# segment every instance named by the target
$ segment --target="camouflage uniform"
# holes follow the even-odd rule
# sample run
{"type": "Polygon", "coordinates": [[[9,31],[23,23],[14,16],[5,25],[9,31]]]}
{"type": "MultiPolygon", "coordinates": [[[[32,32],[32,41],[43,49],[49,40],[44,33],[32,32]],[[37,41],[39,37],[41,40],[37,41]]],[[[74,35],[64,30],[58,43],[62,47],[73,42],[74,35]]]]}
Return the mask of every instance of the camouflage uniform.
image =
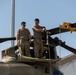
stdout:
{"type": "Polygon", "coordinates": [[[19,46],[18,44],[19,49],[19,53],[23,55],[30,56],[31,56],[30,51],[29,41],[29,37],[30,33],[28,29],[23,30],[19,29],[17,32],[17,34],[19,38],[19,46]]]}
{"type": "MultiPolygon", "coordinates": [[[[34,34],[34,56],[37,58],[41,57],[39,58],[41,58],[43,54],[43,44],[42,37],[42,33],[40,32],[36,32],[38,31],[33,30],[34,34]]],[[[42,29],[42,27],[40,26],[33,26],[36,27],[38,29],[42,29]]]]}

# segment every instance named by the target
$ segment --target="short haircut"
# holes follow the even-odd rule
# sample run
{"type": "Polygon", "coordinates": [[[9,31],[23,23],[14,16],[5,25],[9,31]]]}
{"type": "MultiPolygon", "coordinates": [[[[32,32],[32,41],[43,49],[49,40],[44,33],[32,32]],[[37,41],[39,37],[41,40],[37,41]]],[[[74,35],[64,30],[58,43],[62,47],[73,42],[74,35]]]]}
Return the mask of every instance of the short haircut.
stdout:
{"type": "Polygon", "coordinates": [[[26,24],[26,22],[21,22],[21,26],[22,25],[26,24]]]}
{"type": "Polygon", "coordinates": [[[33,21],[38,21],[39,23],[39,19],[37,18],[33,21]]]}

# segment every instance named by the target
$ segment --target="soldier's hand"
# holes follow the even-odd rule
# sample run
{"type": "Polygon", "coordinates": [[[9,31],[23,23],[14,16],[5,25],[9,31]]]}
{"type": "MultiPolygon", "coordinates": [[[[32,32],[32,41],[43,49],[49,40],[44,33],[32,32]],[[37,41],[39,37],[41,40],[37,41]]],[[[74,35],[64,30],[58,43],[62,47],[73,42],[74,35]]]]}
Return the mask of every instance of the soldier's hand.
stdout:
{"type": "Polygon", "coordinates": [[[41,29],[44,31],[42,32],[46,31],[46,28],[41,29]]]}
{"type": "Polygon", "coordinates": [[[42,32],[46,31],[45,30],[45,28],[39,30],[42,32]]]}

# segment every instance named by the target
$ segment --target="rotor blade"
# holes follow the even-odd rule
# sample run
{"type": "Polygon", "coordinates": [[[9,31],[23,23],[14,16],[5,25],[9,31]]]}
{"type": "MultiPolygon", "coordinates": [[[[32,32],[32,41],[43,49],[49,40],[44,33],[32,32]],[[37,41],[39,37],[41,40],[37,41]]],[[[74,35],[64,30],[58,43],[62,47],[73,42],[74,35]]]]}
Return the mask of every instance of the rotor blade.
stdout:
{"type": "Polygon", "coordinates": [[[46,30],[51,34],[49,35],[53,35],[66,32],[71,31],[68,29],[62,29],[61,27],[57,27],[57,28],[46,30]]]}
{"type": "Polygon", "coordinates": [[[16,40],[16,38],[14,37],[9,37],[7,38],[0,38],[0,43],[10,40],[16,40]]]}
{"type": "Polygon", "coordinates": [[[61,44],[60,46],[70,51],[75,54],[76,54],[76,49],[73,48],[68,46],[69,45],[61,44]]]}
{"type": "MultiPolygon", "coordinates": [[[[16,40],[16,37],[9,37],[5,38],[0,38],[0,43],[11,40],[16,40]]],[[[31,39],[34,39],[33,35],[31,39]]]]}
{"type": "Polygon", "coordinates": [[[65,42],[63,42],[60,40],[58,40],[60,39],[56,37],[55,36],[54,41],[56,44],[57,45],[58,45],[74,53],[75,55],[76,53],[76,49],[73,48],[65,44],[65,42]]]}

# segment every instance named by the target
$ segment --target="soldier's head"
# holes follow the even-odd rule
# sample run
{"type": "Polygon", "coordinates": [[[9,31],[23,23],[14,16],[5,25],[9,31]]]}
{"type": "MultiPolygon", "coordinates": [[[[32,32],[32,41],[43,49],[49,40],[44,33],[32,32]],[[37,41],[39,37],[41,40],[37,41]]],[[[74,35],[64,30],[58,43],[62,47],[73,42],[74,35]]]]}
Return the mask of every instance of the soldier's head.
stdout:
{"type": "Polygon", "coordinates": [[[39,25],[39,21],[40,22],[38,18],[37,18],[33,21],[35,21],[35,25],[39,25]]]}
{"type": "Polygon", "coordinates": [[[21,28],[24,29],[26,25],[26,22],[21,22],[21,28]]]}

